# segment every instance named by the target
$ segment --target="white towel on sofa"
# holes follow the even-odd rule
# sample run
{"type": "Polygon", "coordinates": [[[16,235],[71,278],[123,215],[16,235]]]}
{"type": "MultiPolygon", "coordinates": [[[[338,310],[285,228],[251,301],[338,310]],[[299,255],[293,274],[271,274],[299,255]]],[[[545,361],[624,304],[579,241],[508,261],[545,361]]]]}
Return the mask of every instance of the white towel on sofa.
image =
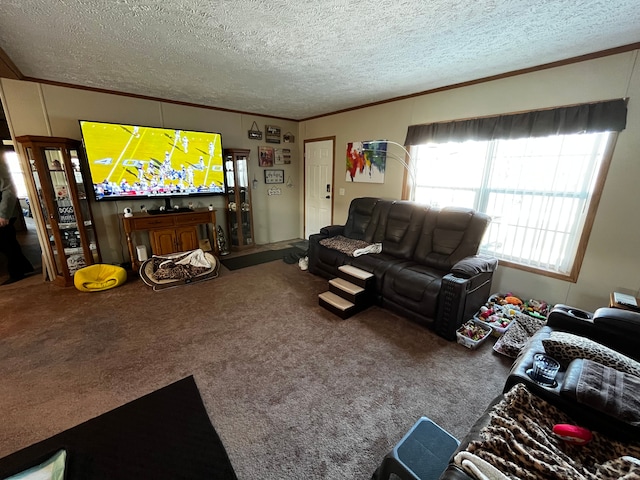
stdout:
{"type": "Polygon", "coordinates": [[[509,480],[509,477],[508,477],[495,467],[481,458],[467,451],[460,451],[454,458],[454,462],[475,478],[479,480],[509,480]]]}
{"type": "Polygon", "coordinates": [[[375,253],[381,253],[382,251],[382,243],[374,243],[376,244],[372,244],[367,247],[359,249],[357,249],[353,252],[353,256],[356,257],[364,254],[375,253]]]}

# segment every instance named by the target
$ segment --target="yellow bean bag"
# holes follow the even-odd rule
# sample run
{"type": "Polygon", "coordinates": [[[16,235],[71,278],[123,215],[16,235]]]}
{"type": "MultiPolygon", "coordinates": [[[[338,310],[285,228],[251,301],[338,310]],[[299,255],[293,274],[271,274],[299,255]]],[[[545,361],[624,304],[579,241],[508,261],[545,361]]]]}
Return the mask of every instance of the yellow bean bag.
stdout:
{"type": "Polygon", "coordinates": [[[88,292],[102,291],[116,287],[124,283],[127,279],[127,273],[125,269],[116,265],[104,264],[95,264],[77,270],[74,275],[74,284],[77,289],[81,291],[88,292]]]}

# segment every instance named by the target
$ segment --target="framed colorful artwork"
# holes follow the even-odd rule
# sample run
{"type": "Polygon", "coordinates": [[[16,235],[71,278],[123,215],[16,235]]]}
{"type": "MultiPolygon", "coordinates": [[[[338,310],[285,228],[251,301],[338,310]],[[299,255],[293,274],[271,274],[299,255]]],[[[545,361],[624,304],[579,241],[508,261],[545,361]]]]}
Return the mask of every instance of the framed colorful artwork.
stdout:
{"type": "Polygon", "coordinates": [[[362,142],[352,142],[347,144],[346,159],[346,181],[372,183],[384,183],[385,173],[386,168],[387,144],[385,141],[364,141],[362,142]]]}

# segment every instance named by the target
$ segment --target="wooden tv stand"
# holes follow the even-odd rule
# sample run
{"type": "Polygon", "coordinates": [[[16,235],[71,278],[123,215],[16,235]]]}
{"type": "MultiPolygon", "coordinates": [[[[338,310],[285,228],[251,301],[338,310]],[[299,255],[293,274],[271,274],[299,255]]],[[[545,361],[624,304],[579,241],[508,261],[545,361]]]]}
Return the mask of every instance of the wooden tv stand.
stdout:
{"type": "Polygon", "coordinates": [[[136,231],[148,231],[153,255],[163,255],[192,250],[199,248],[199,241],[197,227],[203,224],[212,224],[213,243],[212,247],[215,254],[219,255],[216,228],[216,210],[205,210],[175,213],[170,212],[160,214],[136,213],[129,218],[121,214],[133,271],[137,271],[142,263],[138,261],[134,245],[133,236],[136,231]]]}

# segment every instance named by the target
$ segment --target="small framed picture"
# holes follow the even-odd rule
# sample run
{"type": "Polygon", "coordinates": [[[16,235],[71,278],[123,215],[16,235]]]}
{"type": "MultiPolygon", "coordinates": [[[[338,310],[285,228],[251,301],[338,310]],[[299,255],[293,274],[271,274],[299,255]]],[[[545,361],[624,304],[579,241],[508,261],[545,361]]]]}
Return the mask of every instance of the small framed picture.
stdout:
{"type": "Polygon", "coordinates": [[[284,184],[284,170],[265,170],[264,172],[265,180],[265,184],[284,184]]]}
{"type": "Polygon", "coordinates": [[[269,167],[273,166],[274,158],[274,151],[273,147],[259,146],[259,167],[269,167]]]}
{"type": "Polygon", "coordinates": [[[272,125],[266,125],[265,128],[266,132],[265,141],[268,143],[277,143],[277,144],[281,143],[281,131],[280,127],[272,125]]]}
{"type": "Polygon", "coordinates": [[[282,150],[283,162],[285,164],[291,164],[291,150],[289,149],[284,149],[282,150]]]}
{"type": "Polygon", "coordinates": [[[292,133],[288,132],[284,134],[283,135],[282,140],[283,138],[283,143],[294,143],[295,139],[295,137],[292,133]]]}
{"type": "Polygon", "coordinates": [[[279,165],[284,164],[283,149],[276,148],[275,150],[274,148],[274,165],[279,165]]]}

